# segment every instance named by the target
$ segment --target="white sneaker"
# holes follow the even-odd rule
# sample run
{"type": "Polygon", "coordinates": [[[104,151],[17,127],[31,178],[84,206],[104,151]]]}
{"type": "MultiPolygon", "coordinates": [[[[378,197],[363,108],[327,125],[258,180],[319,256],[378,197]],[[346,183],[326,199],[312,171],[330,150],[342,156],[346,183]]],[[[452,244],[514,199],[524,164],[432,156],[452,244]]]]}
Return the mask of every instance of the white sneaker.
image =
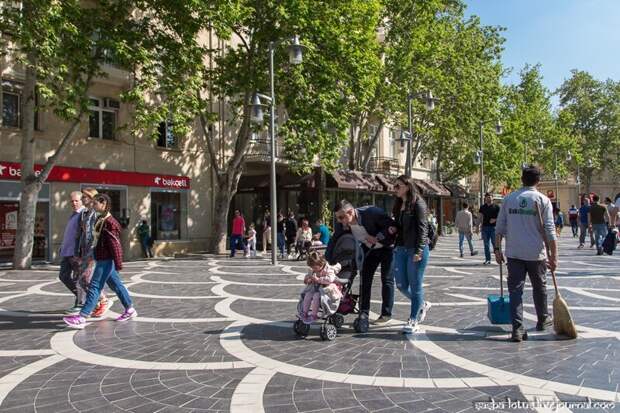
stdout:
{"type": "Polygon", "coordinates": [[[431,307],[432,304],[430,302],[424,301],[423,305],[420,309],[417,316],[417,322],[421,324],[424,320],[426,317],[428,311],[431,307]]]}
{"type": "Polygon", "coordinates": [[[415,333],[419,331],[419,326],[416,320],[410,319],[409,319],[403,328],[402,331],[403,334],[411,334],[415,333]]]}

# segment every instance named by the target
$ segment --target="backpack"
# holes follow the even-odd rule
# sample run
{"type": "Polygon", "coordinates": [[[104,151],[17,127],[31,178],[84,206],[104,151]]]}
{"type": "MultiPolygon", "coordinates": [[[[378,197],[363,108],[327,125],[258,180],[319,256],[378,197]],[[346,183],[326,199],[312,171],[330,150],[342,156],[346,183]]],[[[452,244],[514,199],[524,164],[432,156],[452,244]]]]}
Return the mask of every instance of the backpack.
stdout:
{"type": "Polygon", "coordinates": [[[437,232],[435,226],[431,223],[429,222],[427,227],[428,229],[427,236],[428,234],[428,242],[429,250],[433,250],[438,240],[438,237],[437,232]]]}

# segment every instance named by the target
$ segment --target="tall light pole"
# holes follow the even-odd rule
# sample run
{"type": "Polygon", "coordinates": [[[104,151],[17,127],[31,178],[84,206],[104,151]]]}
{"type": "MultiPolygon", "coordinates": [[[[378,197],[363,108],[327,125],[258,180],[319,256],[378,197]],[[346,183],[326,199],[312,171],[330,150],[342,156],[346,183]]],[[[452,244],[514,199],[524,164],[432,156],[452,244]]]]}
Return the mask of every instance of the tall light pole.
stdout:
{"type": "Polygon", "coordinates": [[[405,173],[406,176],[411,177],[412,173],[411,143],[413,134],[412,115],[412,99],[421,98],[425,100],[425,106],[427,111],[431,111],[434,110],[436,100],[433,96],[432,91],[427,92],[418,93],[416,94],[408,93],[407,97],[408,105],[408,121],[407,130],[408,128],[407,136],[401,132],[400,138],[401,144],[406,142],[406,150],[405,173]]]}
{"type": "MultiPolygon", "coordinates": [[[[252,102],[252,115],[251,120],[262,123],[263,118],[260,97],[264,98],[269,101],[270,111],[270,123],[269,128],[271,149],[270,152],[270,195],[272,251],[271,258],[272,265],[277,265],[277,214],[278,216],[277,203],[276,156],[275,115],[276,100],[275,96],[274,77],[274,61],[275,49],[279,42],[270,41],[268,49],[269,60],[270,95],[268,97],[257,93],[254,96],[252,102]]],[[[304,46],[299,43],[299,38],[296,34],[292,39],[288,47],[289,55],[289,63],[296,65],[302,63],[303,57],[302,51],[304,46]]]]}
{"type": "MultiPolygon", "coordinates": [[[[479,131],[480,147],[478,157],[480,164],[480,206],[482,206],[484,201],[484,152],[484,141],[483,128],[485,124],[493,121],[494,120],[479,121],[479,131]]],[[[495,130],[497,135],[501,135],[503,132],[503,127],[500,120],[496,120],[495,130]]]]}
{"type": "Polygon", "coordinates": [[[559,187],[558,180],[559,176],[557,166],[557,152],[554,152],[554,174],[555,186],[555,190],[556,208],[558,209],[560,208],[559,195],[559,187]]]}

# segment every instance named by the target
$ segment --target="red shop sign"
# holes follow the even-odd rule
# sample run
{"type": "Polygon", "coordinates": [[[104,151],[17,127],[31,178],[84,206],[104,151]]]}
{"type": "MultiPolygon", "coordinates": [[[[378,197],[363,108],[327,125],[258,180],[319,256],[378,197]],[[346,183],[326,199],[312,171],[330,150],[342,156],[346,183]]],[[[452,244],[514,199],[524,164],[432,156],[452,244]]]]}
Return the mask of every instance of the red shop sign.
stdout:
{"type": "MultiPolygon", "coordinates": [[[[190,177],[131,172],[90,169],[59,166],[55,166],[50,173],[47,181],[54,182],[69,182],[118,185],[137,186],[157,187],[173,189],[190,189],[190,177]]],[[[21,163],[0,161],[0,179],[17,180],[21,178],[21,163]]],[[[39,173],[42,169],[42,165],[35,165],[35,173],[39,173]]]]}

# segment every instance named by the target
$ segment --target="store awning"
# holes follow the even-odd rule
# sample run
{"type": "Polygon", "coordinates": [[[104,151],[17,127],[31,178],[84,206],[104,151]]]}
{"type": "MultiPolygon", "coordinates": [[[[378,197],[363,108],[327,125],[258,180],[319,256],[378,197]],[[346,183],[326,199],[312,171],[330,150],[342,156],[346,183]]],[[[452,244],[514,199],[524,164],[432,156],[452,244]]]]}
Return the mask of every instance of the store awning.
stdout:
{"type": "Polygon", "coordinates": [[[451,193],[452,197],[457,198],[461,198],[463,199],[468,198],[468,193],[466,189],[461,185],[453,183],[445,183],[447,184],[443,184],[451,193]]]}
{"type": "Polygon", "coordinates": [[[269,175],[242,175],[239,181],[238,186],[238,192],[244,192],[253,191],[259,188],[265,188],[269,187],[270,180],[269,175]]]}
{"type": "Polygon", "coordinates": [[[315,174],[311,174],[303,175],[304,176],[290,174],[284,175],[279,175],[277,184],[279,188],[294,189],[313,189],[317,187],[317,184],[315,174]]]}
{"type": "Polygon", "coordinates": [[[451,196],[450,192],[441,184],[437,182],[431,180],[427,180],[417,179],[414,178],[414,182],[420,191],[423,196],[449,197],[451,196]]]}
{"type": "Polygon", "coordinates": [[[374,174],[358,172],[359,171],[341,170],[330,173],[335,183],[339,189],[360,190],[374,191],[375,192],[384,190],[383,185],[379,182],[374,174]]]}
{"type": "Polygon", "coordinates": [[[381,174],[376,174],[376,177],[378,181],[382,184],[384,188],[383,190],[386,192],[393,192],[394,188],[394,183],[393,179],[381,174]]]}

